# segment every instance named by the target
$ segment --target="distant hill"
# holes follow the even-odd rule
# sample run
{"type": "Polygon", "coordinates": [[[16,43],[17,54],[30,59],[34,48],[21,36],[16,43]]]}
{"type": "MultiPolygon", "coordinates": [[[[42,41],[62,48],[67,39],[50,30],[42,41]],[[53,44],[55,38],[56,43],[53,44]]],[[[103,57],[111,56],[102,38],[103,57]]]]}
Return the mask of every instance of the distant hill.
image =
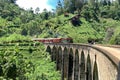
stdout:
{"type": "Polygon", "coordinates": [[[36,10],[36,14],[35,12],[34,14],[32,9],[25,10],[18,7],[14,2],[11,2],[8,0],[5,1],[3,0],[0,3],[0,35],[1,41],[5,41],[9,39],[9,41],[15,40],[18,39],[29,39],[35,37],[47,38],[52,37],[52,38],[61,37],[69,37],[73,38],[74,42],[77,43],[88,43],[88,40],[92,40],[96,42],[96,43],[119,44],[120,44],[120,30],[119,25],[120,27],[120,20],[119,22],[120,17],[118,11],[119,13],[119,5],[115,7],[114,3],[112,3],[113,5],[107,5],[95,7],[96,6],[87,6],[90,4],[85,4],[81,9],[81,11],[77,10],[73,12],[75,13],[68,11],[70,12],[64,11],[65,12],[60,11],[62,6],[59,6],[56,11],[50,12],[45,9],[44,10],[42,13],[37,13],[39,9],[36,10]],[[14,35],[18,35],[18,38],[15,39],[14,35]],[[99,9],[99,11],[97,10],[93,10],[95,9],[99,9]],[[113,13],[114,11],[115,13],[115,14],[113,13]]]}

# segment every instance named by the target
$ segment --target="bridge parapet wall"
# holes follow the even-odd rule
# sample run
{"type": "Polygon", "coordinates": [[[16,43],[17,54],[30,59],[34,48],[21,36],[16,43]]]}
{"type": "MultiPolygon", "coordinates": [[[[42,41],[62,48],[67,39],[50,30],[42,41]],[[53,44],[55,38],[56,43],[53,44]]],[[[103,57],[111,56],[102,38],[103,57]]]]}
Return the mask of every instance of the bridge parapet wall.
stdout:
{"type": "Polygon", "coordinates": [[[99,80],[117,80],[117,75],[118,71],[117,73],[117,66],[112,62],[114,61],[111,61],[109,57],[103,53],[93,48],[91,48],[90,51],[90,55],[92,63],[92,68],[93,68],[95,60],[95,56],[96,54],[96,59],[98,70],[98,72],[99,80]]]}

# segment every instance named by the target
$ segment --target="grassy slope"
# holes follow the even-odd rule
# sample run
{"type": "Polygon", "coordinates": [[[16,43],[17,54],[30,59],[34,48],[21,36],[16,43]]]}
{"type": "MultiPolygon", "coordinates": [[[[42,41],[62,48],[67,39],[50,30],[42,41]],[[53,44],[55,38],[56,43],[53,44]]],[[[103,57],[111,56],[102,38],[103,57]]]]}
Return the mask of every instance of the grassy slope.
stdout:
{"type": "Polygon", "coordinates": [[[47,23],[51,25],[45,29],[44,30],[42,34],[38,36],[41,37],[72,37],[74,40],[74,42],[79,43],[77,42],[82,43],[87,43],[88,38],[98,39],[102,40],[101,39],[103,40],[98,42],[102,43],[106,43],[103,41],[107,33],[106,32],[108,28],[112,27],[114,29],[114,33],[110,39],[109,42],[110,43],[114,44],[114,40],[117,34],[118,35],[120,32],[120,27],[119,29],[120,23],[120,21],[112,20],[113,19],[108,19],[100,18],[100,23],[96,22],[95,21],[90,23],[91,22],[87,22],[84,18],[81,17],[80,19],[82,23],[81,26],[78,26],[76,27],[71,24],[69,19],[75,15],[70,14],[70,16],[68,17],[64,17],[64,15],[58,16],[60,17],[53,18],[42,23],[45,24],[47,23]]]}
{"type": "MultiPolygon", "coordinates": [[[[114,44],[115,44],[115,40],[116,36],[120,33],[120,27],[119,29],[120,23],[120,21],[118,21],[111,19],[100,18],[100,23],[94,22],[96,21],[89,23],[91,22],[87,22],[84,18],[81,17],[80,19],[82,23],[81,26],[78,26],[76,27],[71,24],[69,19],[73,17],[74,16],[73,14],[69,14],[69,17],[64,17],[64,15],[59,16],[54,18],[52,18],[48,20],[46,20],[41,23],[39,24],[41,24],[40,28],[43,30],[41,34],[38,35],[38,37],[42,37],[46,38],[47,36],[47,38],[52,37],[72,37],[74,40],[74,42],[79,43],[87,43],[88,38],[99,39],[105,40],[103,39],[105,38],[107,33],[106,32],[108,28],[112,27],[114,30],[114,34],[111,36],[109,41],[106,42],[109,43],[107,42],[114,44]],[[46,26],[44,25],[49,24],[46,26]]],[[[4,26],[5,23],[9,23],[4,20],[5,19],[0,18],[0,19],[2,22],[0,25],[4,26]]],[[[5,36],[5,38],[1,38],[0,41],[8,40],[6,38],[5,36]]],[[[105,41],[100,41],[101,43],[105,41]]],[[[11,38],[10,36],[10,38],[9,41],[11,38]]]]}
{"type": "MultiPolygon", "coordinates": [[[[72,37],[74,40],[74,42],[77,42],[84,43],[82,42],[86,43],[88,38],[96,38],[98,39],[103,37],[104,35],[104,29],[101,27],[99,32],[97,32],[93,26],[93,24],[88,22],[83,18],[80,18],[80,19],[82,22],[81,26],[78,26],[76,27],[71,24],[69,19],[73,16],[75,15],[70,14],[70,16],[68,17],[64,17],[64,15],[62,15],[56,18],[53,18],[45,22],[51,25],[49,28],[45,29],[45,31],[43,31],[43,33],[38,37],[55,37],[57,34],[57,37],[72,37]],[[54,35],[49,34],[50,30],[53,34],[54,35]]],[[[98,25],[97,22],[96,25],[98,25]]]]}

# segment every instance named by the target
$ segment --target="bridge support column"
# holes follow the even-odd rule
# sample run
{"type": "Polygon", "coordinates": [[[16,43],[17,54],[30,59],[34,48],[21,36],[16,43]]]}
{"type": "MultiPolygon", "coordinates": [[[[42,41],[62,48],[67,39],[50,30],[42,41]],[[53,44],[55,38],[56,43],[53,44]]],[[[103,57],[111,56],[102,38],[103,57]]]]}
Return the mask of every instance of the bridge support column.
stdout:
{"type": "Polygon", "coordinates": [[[96,59],[96,54],[95,56],[95,60],[93,70],[93,80],[99,80],[98,73],[98,69],[96,59]]]}
{"type": "Polygon", "coordinates": [[[62,65],[61,67],[62,63],[62,51],[61,47],[58,48],[58,52],[57,65],[57,70],[61,70],[61,69],[62,65]]]}
{"type": "Polygon", "coordinates": [[[69,62],[69,57],[67,48],[65,47],[62,58],[62,80],[65,80],[63,79],[67,80],[68,78],[68,64],[69,66],[68,62],[69,64],[68,60],[69,62]]]}

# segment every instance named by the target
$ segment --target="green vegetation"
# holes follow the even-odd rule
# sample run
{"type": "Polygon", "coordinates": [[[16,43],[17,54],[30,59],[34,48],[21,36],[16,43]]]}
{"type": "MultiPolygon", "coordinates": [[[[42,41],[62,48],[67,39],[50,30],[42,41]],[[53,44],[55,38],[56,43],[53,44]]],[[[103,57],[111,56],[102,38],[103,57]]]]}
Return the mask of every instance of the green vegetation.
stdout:
{"type": "Polygon", "coordinates": [[[30,38],[37,37],[44,38],[71,37],[75,43],[88,43],[88,41],[92,40],[99,44],[115,44],[120,45],[120,14],[120,0],[114,0],[116,1],[110,0],[64,0],[64,3],[60,0],[58,0],[57,7],[56,5],[56,10],[51,11],[47,11],[46,9],[41,13],[39,13],[40,8],[36,8],[34,12],[31,7],[31,9],[25,10],[16,5],[16,0],[0,0],[0,79],[5,79],[10,80],[8,79],[19,80],[60,80],[60,76],[59,72],[55,71],[55,66],[54,62],[51,62],[50,55],[44,51],[43,45],[38,43],[33,43],[30,38]]]}
{"type": "Polygon", "coordinates": [[[94,40],[98,43],[117,44],[119,44],[120,43],[119,36],[120,31],[119,29],[120,23],[119,25],[120,16],[119,11],[120,13],[120,8],[119,1],[113,1],[99,0],[101,1],[95,0],[64,0],[64,2],[63,2],[60,0],[58,0],[57,6],[56,9],[51,12],[46,10],[46,9],[41,13],[39,13],[40,8],[36,8],[36,9],[34,12],[31,7],[31,9],[25,10],[18,7],[19,6],[15,4],[16,0],[0,0],[0,41],[10,41],[29,40],[34,37],[40,37],[44,38],[55,37],[69,37],[73,38],[75,43],[87,43],[89,39],[94,40]]]}
{"type": "Polygon", "coordinates": [[[15,80],[60,80],[60,76],[59,71],[58,73],[55,69],[55,63],[51,61],[49,53],[46,53],[45,50],[44,46],[42,44],[38,43],[28,42],[30,43],[25,42],[27,43],[15,43],[7,44],[9,43],[0,44],[1,45],[0,48],[0,79],[15,80]],[[25,44],[26,45],[21,45],[21,44],[25,44]]]}

